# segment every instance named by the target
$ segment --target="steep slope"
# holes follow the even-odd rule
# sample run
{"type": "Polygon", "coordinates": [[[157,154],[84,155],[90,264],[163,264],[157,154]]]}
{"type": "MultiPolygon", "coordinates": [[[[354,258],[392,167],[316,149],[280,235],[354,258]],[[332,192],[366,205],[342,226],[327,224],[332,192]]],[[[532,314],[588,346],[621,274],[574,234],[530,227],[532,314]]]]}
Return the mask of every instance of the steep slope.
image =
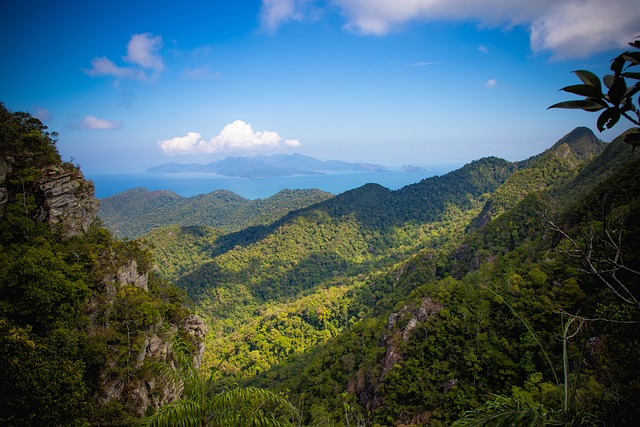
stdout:
{"type": "Polygon", "coordinates": [[[275,231],[280,227],[305,216],[314,216],[318,212],[336,221],[355,221],[360,230],[369,236],[371,253],[384,254],[390,248],[403,245],[415,237],[407,235],[398,240],[401,229],[434,221],[443,221],[453,211],[465,212],[479,207],[481,197],[484,193],[494,191],[516,168],[511,162],[496,158],[485,158],[471,163],[446,175],[427,178],[419,183],[411,185],[392,191],[378,184],[368,184],[291,213],[279,220],[270,224],[252,227],[222,236],[211,250],[216,254],[223,253],[239,245],[246,246],[257,242],[275,231]]]}
{"type": "Polygon", "coordinates": [[[284,190],[266,199],[249,200],[227,190],[220,190],[187,198],[182,197],[170,191],[152,191],[142,188],[135,188],[101,200],[101,205],[98,215],[104,222],[105,226],[121,237],[135,238],[156,228],[168,225],[182,225],[187,226],[198,225],[211,226],[227,231],[235,231],[249,226],[273,222],[292,210],[299,209],[334,196],[319,190],[284,190]]]}
{"type": "Polygon", "coordinates": [[[606,144],[597,138],[589,128],[580,127],[572,131],[542,153],[519,163],[519,170],[512,175],[490,196],[481,213],[473,223],[476,227],[481,226],[517,204],[523,197],[534,191],[544,191],[554,185],[561,186],[563,182],[568,182],[580,171],[580,167],[603,151],[606,144]]]}
{"type": "Polygon", "coordinates": [[[374,285],[369,278],[411,256],[421,247],[442,247],[455,245],[465,226],[480,210],[480,195],[499,186],[513,169],[509,162],[493,158],[481,160],[445,176],[427,180],[412,187],[411,191],[391,191],[378,185],[370,184],[289,214],[274,223],[219,236],[209,246],[193,251],[207,254],[212,260],[178,280],[177,284],[186,290],[206,318],[211,332],[206,341],[205,365],[220,366],[226,376],[240,378],[259,373],[295,354],[299,354],[337,335],[348,325],[359,320],[378,302],[385,300],[393,306],[386,294],[393,290],[392,282],[374,285]],[[449,183],[455,189],[454,194],[446,194],[449,183]],[[264,313],[262,320],[256,321],[256,313],[264,313]],[[420,199],[423,206],[414,206],[420,199]]]}
{"type": "MultiPolygon", "coordinates": [[[[362,282],[358,292],[362,296],[383,287],[386,297],[370,303],[373,310],[346,328],[332,340],[261,374],[252,381],[303,396],[309,423],[363,423],[367,425],[451,425],[463,412],[498,396],[562,413],[562,346],[558,338],[563,319],[559,312],[579,313],[584,318],[600,318],[571,331],[577,335],[567,342],[570,376],[576,395],[569,408],[587,419],[607,420],[615,425],[631,425],[639,421],[640,413],[632,402],[638,391],[640,373],[636,365],[640,335],[635,321],[640,317],[639,308],[622,301],[600,280],[577,270],[583,267],[563,250],[562,236],[555,235],[541,213],[569,215],[566,230],[580,240],[584,230],[602,230],[602,200],[616,200],[607,217],[616,221],[610,232],[622,231],[625,266],[638,272],[640,196],[636,178],[640,160],[629,159],[630,149],[620,151],[622,140],[617,139],[574,177],[547,183],[548,191],[531,191],[479,229],[469,229],[470,234],[455,248],[423,249],[403,263],[362,282]],[[577,198],[566,197],[567,190],[592,180],[589,190],[577,198]],[[602,322],[602,317],[611,317],[613,322],[602,322]],[[586,342],[587,353],[580,352],[586,342]]],[[[627,271],[617,276],[635,291],[640,284],[638,275],[627,271]]],[[[539,168],[533,160],[528,166],[539,168]]]]}
{"type": "Polygon", "coordinates": [[[25,113],[11,113],[0,104],[0,303],[0,424],[28,426],[108,424],[128,424],[149,409],[175,399],[177,389],[160,375],[149,371],[148,366],[172,361],[171,336],[182,334],[193,347],[196,359],[200,357],[206,326],[185,308],[183,294],[152,272],[149,254],[136,243],[119,241],[95,224],[97,206],[92,183],[85,180],[78,167],[61,161],[53,137],[39,121],[25,113]]]}

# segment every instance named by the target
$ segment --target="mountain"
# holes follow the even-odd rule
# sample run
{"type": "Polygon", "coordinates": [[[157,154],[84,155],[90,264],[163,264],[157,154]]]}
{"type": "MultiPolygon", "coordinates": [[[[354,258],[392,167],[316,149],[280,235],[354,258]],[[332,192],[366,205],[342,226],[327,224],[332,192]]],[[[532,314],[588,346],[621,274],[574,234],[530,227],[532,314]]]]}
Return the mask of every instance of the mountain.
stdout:
{"type": "Polygon", "coordinates": [[[519,170],[507,179],[503,185],[491,194],[481,213],[472,224],[476,226],[485,224],[518,203],[523,197],[532,192],[548,190],[552,185],[558,188],[564,187],[560,184],[569,182],[580,172],[581,166],[601,153],[607,144],[597,138],[590,129],[583,127],[578,127],[563,137],[551,147],[540,154],[518,163],[519,170]]]}
{"type": "Polygon", "coordinates": [[[101,200],[98,215],[104,222],[105,226],[120,237],[133,238],[165,225],[199,225],[215,227],[225,231],[235,231],[251,226],[270,223],[290,212],[332,197],[332,194],[315,189],[309,190],[283,190],[268,198],[252,200],[246,199],[230,191],[220,190],[187,198],[178,195],[170,191],[151,191],[145,188],[137,187],[101,200]]]}
{"type": "MultiPolygon", "coordinates": [[[[547,151],[519,163],[493,158],[480,159],[441,177],[433,177],[395,191],[371,183],[288,214],[274,222],[220,234],[201,229],[170,231],[190,235],[164,246],[176,248],[160,256],[187,259],[196,269],[180,272],[178,281],[205,318],[211,332],[206,339],[205,366],[216,366],[228,387],[239,381],[287,392],[305,412],[304,424],[450,425],[471,409],[499,396],[561,408],[563,344],[557,339],[564,311],[587,317],[613,316],[615,322],[635,321],[638,308],[625,305],[597,276],[582,273],[584,266],[571,257],[567,239],[552,229],[550,220],[579,240],[586,230],[600,230],[610,222],[601,213],[615,217],[613,232],[623,227],[625,267],[638,271],[640,234],[637,179],[638,161],[620,139],[605,145],[586,129],[575,129],[547,151]],[[613,204],[599,205],[597,200],[611,200],[613,204]]],[[[571,380],[580,376],[575,407],[606,419],[639,420],[636,408],[623,402],[637,394],[639,333],[633,323],[595,323],[568,340],[571,380]],[[608,393],[610,389],[620,390],[623,401],[608,393]],[[583,362],[587,369],[572,371],[583,362]],[[581,353],[581,343],[587,343],[586,353],[581,353]]],[[[615,276],[637,285],[634,272],[615,276]]],[[[159,230],[149,237],[152,243],[163,234],[159,230]]]]}
{"type": "MultiPolygon", "coordinates": [[[[97,206],[92,187],[76,166],[62,161],[45,126],[25,113],[0,111],[0,425],[139,425],[139,418],[178,398],[186,382],[173,383],[170,373],[185,361],[175,349],[183,344],[200,369],[189,383],[206,384],[210,393],[257,385],[287,397],[299,411],[293,425],[421,426],[518,424],[573,425],[639,425],[640,411],[635,403],[640,392],[640,189],[640,157],[619,138],[605,145],[587,129],[575,129],[546,151],[518,163],[490,157],[474,161],[457,170],[392,191],[372,183],[335,196],[285,191],[275,200],[249,201],[227,191],[184,199],[173,192],[132,189],[105,208],[112,213],[129,209],[133,216],[161,219],[158,226],[138,240],[118,240],[95,219],[97,206]],[[228,228],[211,227],[211,217],[228,228]],[[184,219],[191,225],[166,224],[184,219]]],[[[227,400],[236,409],[245,409],[246,400],[227,400]]],[[[259,404],[258,411],[272,412],[270,404],[259,404]]]]}
{"type": "Polygon", "coordinates": [[[225,176],[250,178],[275,177],[345,171],[387,171],[385,167],[380,165],[364,163],[351,163],[333,160],[323,161],[310,157],[297,154],[290,155],[274,155],[268,156],[262,155],[251,157],[231,157],[204,165],[196,164],[190,164],[168,163],[149,168],[147,172],[164,173],[190,173],[194,172],[213,173],[225,176]]]}

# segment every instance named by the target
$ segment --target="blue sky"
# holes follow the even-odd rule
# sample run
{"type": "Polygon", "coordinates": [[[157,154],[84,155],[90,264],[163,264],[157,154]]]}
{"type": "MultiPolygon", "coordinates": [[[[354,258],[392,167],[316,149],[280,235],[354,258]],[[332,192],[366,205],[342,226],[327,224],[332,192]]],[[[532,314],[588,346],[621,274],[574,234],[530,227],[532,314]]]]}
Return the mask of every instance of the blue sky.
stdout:
{"type": "MultiPolygon", "coordinates": [[[[640,8],[635,0],[294,0],[219,1],[6,1],[0,2],[0,45],[4,65],[0,69],[0,99],[11,111],[29,111],[61,136],[58,145],[64,158],[81,164],[86,173],[135,172],[163,162],[211,162],[227,156],[297,152],[319,158],[380,163],[387,166],[465,163],[490,154],[516,161],[542,151],[577,126],[595,127],[596,115],[579,111],[545,110],[549,105],[572,97],[557,90],[578,80],[570,71],[584,68],[604,75],[610,60],[640,33],[640,8]]],[[[610,141],[623,127],[598,135],[610,141]]]]}

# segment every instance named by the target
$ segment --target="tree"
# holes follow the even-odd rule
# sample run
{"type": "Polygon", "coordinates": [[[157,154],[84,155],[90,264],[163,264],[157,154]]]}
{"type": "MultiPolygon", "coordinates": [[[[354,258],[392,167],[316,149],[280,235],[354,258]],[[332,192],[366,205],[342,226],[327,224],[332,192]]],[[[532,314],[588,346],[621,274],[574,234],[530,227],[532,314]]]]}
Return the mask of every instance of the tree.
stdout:
{"type": "Polygon", "coordinates": [[[283,397],[270,391],[254,387],[238,387],[217,393],[214,389],[215,384],[214,371],[206,378],[200,373],[194,364],[186,343],[177,336],[173,343],[173,348],[176,359],[177,369],[173,369],[168,365],[155,366],[164,372],[167,379],[175,385],[179,394],[178,400],[162,407],[156,412],[142,421],[141,425],[155,427],[167,426],[202,427],[257,427],[262,426],[277,427],[290,425],[288,419],[297,415],[297,409],[283,397]]]}
{"type": "MultiPolygon", "coordinates": [[[[614,73],[605,75],[602,79],[606,92],[605,94],[600,80],[594,73],[584,70],[573,71],[583,84],[566,86],[560,90],[582,96],[584,100],[573,100],[557,103],[547,108],[580,109],[591,112],[601,111],[597,121],[597,127],[599,131],[612,128],[623,117],[640,127],[640,97],[634,101],[634,96],[640,92],[640,71],[629,71],[640,64],[640,51],[625,51],[612,60],[610,70],[614,73]]],[[[625,137],[625,142],[635,147],[640,145],[640,133],[631,133],[625,137]]],[[[640,49],[640,38],[628,44],[636,49],[640,49]]]]}

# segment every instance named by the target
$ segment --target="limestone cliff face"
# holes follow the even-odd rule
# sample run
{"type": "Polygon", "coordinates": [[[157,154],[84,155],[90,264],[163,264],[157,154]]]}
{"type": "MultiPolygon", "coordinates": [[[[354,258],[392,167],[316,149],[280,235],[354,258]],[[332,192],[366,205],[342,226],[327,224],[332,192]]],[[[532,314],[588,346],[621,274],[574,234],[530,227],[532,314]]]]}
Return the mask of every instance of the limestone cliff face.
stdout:
{"type": "MultiPolygon", "coordinates": [[[[178,396],[176,385],[169,382],[163,376],[145,368],[156,363],[162,363],[175,368],[175,358],[171,345],[171,338],[179,332],[188,337],[189,341],[195,344],[193,359],[195,367],[200,365],[204,351],[204,337],[207,332],[207,327],[202,319],[192,313],[176,324],[163,319],[151,325],[142,334],[131,332],[131,342],[127,344],[126,370],[132,374],[125,376],[116,374],[123,370],[122,353],[125,349],[115,346],[106,356],[106,363],[100,374],[100,386],[97,397],[98,401],[105,405],[113,401],[119,401],[130,412],[142,417],[150,407],[156,409],[175,400],[178,396]]],[[[101,283],[101,292],[94,295],[89,304],[88,312],[91,322],[89,329],[90,335],[95,336],[104,332],[105,328],[109,328],[109,318],[116,317],[118,294],[132,288],[144,292],[149,292],[149,273],[141,270],[135,259],[129,259],[117,268],[117,254],[112,254],[113,273],[104,277],[101,283]]]]}
{"type": "MultiPolygon", "coordinates": [[[[155,408],[177,399],[176,385],[169,382],[161,375],[148,372],[147,367],[158,362],[175,367],[175,356],[171,347],[171,339],[177,332],[186,337],[195,345],[194,364],[199,367],[204,350],[204,336],[207,332],[206,325],[198,316],[191,315],[178,320],[158,319],[141,330],[126,326],[124,343],[113,337],[122,336],[122,331],[116,333],[116,328],[122,329],[123,308],[118,306],[118,294],[132,291],[148,293],[150,279],[147,265],[142,269],[135,256],[112,249],[100,255],[98,274],[90,279],[92,292],[87,302],[85,313],[89,320],[87,325],[83,327],[91,340],[104,349],[100,366],[95,367],[98,385],[94,397],[98,403],[105,405],[113,401],[120,402],[126,410],[138,416],[143,416],[149,408],[155,408]]],[[[35,167],[30,152],[0,156],[0,219],[4,217],[7,207],[14,202],[31,219],[48,225],[57,237],[63,241],[75,236],[85,235],[96,218],[99,203],[95,196],[94,184],[85,178],[79,169],[69,163],[58,162],[44,166],[35,167]]],[[[137,307],[131,307],[132,316],[138,315],[137,307]]]]}
{"type": "MultiPolygon", "coordinates": [[[[37,211],[29,213],[33,219],[48,224],[52,230],[60,232],[62,238],[67,238],[85,233],[96,218],[99,203],[95,196],[93,181],[85,180],[83,174],[74,166],[68,163],[49,165],[40,169],[38,177],[34,183],[21,189],[22,197],[34,196],[37,204],[37,211]]],[[[10,192],[7,186],[7,180],[17,168],[16,163],[20,160],[12,156],[0,157],[0,218],[3,217],[5,208],[9,200],[10,192]]]]}
{"type": "MultiPolygon", "coordinates": [[[[359,403],[369,410],[374,410],[384,405],[384,400],[380,392],[380,388],[388,372],[397,364],[403,360],[402,344],[412,338],[417,333],[416,329],[421,323],[433,320],[442,308],[442,304],[427,296],[418,304],[405,306],[400,310],[390,315],[387,322],[387,329],[380,343],[387,349],[381,364],[383,368],[378,373],[358,371],[355,377],[348,385],[348,391],[357,395],[359,403]]],[[[431,415],[430,411],[425,412],[405,419],[398,420],[399,425],[418,425],[430,422],[431,415]]],[[[424,330],[419,332],[424,334],[424,330]]]]}
{"type": "Polygon", "coordinates": [[[44,168],[40,179],[35,182],[33,191],[38,201],[38,211],[35,219],[45,222],[54,230],[59,230],[63,238],[75,236],[85,233],[96,217],[100,202],[94,197],[94,185],[92,181],[85,180],[81,172],[74,168],[64,168],[58,164],[44,168]]]}

